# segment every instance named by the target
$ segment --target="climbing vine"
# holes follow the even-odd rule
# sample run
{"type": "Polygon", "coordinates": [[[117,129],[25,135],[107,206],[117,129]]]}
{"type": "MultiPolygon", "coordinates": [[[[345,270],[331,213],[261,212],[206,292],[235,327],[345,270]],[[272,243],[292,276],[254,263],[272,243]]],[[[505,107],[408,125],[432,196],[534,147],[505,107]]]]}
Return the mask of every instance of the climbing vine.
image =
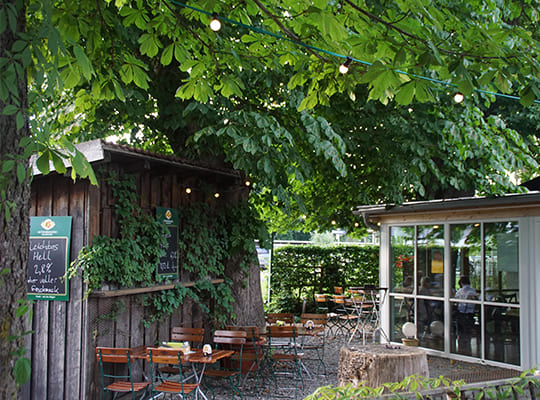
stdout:
{"type": "Polygon", "coordinates": [[[154,274],[159,257],[163,254],[163,246],[167,243],[164,234],[164,226],[153,217],[139,207],[134,178],[130,175],[119,177],[116,172],[110,171],[103,179],[112,189],[115,200],[115,212],[119,219],[119,235],[115,238],[99,235],[94,237],[93,244],[82,248],[77,258],[70,267],[70,278],[78,269],[82,272],[84,281],[88,284],[87,296],[93,291],[101,288],[103,283],[108,282],[127,287],[138,285],[147,285],[154,282],[154,274]]]}
{"type": "MultiPolygon", "coordinates": [[[[197,303],[205,314],[218,325],[224,324],[233,314],[232,280],[227,275],[227,264],[232,259],[238,260],[234,268],[247,273],[256,256],[255,239],[266,244],[270,239],[264,225],[255,212],[248,204],[228,204],[218,207],[211,207],[205,203],[196,203],[179,210],[180,226],[178,241],[183,278],[193,282],[193,286],[187,287],[178,281],[174,288],[140,296],[141,305],[147,307],[148,312],[143,322],[145,326],[169,316],[178,310],[187,297],[197,303]],[[221,283],[215,284],[212,279],[224,279],[221,283]]],[[[111,283],[126,287],[155,285],[155,271],[159,258],[163,253],[162,246],[166,244],[163,225],[138,206],[138,197],[133,176],[118,176],[113,171],[103,175],[103,180],[111,187],[115,200],[115,212],[118,217],[119,237],[95,236],[92,246],[83,247],[70,269],[70,277],[80,270],[88,287],[87,295],[94,290],[100,289],[104,283],[111,283]]]]}

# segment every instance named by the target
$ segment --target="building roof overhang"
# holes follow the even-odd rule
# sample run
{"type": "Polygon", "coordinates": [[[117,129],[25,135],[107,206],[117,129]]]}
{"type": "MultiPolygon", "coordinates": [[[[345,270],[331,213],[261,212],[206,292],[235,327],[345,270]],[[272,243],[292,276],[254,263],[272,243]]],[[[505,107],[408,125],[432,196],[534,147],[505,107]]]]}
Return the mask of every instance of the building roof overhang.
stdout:
{"type": "Polygon", "coordinates": [[[490,210],[515,209],[538,208],[540,205],[540,192],[536,191],[535,192],[512,194],[494,197],[472,197],[445,199],[426,201],[410,202],[397,205],[392,204],[388,205],[364,205],[356,207],[353,211],[353,214],[363,216],[365,223],[383,218],[429,214],[447,214],[459,212],[464,213],[474,213],[480,210],[490,210]]]}

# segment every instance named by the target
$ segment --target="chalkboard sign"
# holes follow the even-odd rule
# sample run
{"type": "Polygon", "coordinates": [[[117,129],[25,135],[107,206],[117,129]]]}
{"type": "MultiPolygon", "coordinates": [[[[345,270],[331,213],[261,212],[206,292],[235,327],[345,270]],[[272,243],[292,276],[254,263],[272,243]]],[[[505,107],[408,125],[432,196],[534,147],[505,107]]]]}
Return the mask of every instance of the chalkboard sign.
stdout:
{"type": "Polygon", "coordinates": [[[167,245],[164,247],[165,253],[160,259],[157,268],[157,280],[172,279],[178,278],[178,214],[177,210],[164,208],[160,207],[156,207],[156,212],[157,220],[165,224],[167,228],[166,235],[167,245]]]}
{"type": "Polygon", "coordinates": [[[31,299],[44,300],[56,300],[69,301],[69,283],[67,277],[67,270],[69,262],[71,227],[72,217],[30,217],[30,240],[28,264],[27,297],[31,299]]]}

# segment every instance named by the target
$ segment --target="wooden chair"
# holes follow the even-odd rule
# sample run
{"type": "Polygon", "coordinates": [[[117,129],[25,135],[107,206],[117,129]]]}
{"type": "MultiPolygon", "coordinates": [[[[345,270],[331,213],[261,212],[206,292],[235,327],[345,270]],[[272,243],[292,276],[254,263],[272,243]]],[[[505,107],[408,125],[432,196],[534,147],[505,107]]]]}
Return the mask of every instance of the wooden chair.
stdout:
{"type": "Polygon", "coordinates": [[[326,375],[326,366],[324,362],[324,354],[325,346],[326,330],[328,323],[328,318],[327,314],[303,313],[301,316],[301,322],[304,327],[309,320],[313,322],[314,327],[321,327],[325,329],[321,334],[315,335],[304,335],[303,338],[301,347],[303,352],[314,351],[316,355],[317,367],[317,373],[319,374],[322,367],[323,374],[326,375]]]}
{"type": "Polygon", "coordinates": [[[158,348],[149,348],[147,354],[147,359],[150,364],[150,368],[152,372],[151,390],[153,395],[163,393],[172,395],[173,394],[180,396],[181,399],[186,399],[186,396],[195,391],[199,385],[198,383],[185,383],[185,378],[183,372],[183,364],[182,360],[183,354],[180,349],[158,348]],[[163,380],[157,371],[155,364],[160,364],[175,365],[178,372],[178,380],[163,380]]]}
{"type": "MultiPolygon", "coordinates": [[[[192,348],[201,348],[204,341],[204,328],[176,327],[171,328],[171,342],[182,342],[189,341],[192,348]]],[[[159,373],[169,376],[170,375],[177,375],[179,372],[177,366],[170,365],[166,366],[159,367],[159,373]]],[[[188,368],[184,371],[187,372],[188,368]]]]}
{"type": "Polygon", "coordinates": [[[317,309],[321,312],[328,313],[329,311],[328,300],[328,296],[325,294],[321,294],[318,293],[314,294],[314,299],[317,304],[317,309]]]}
{"type": "MultiPolygon", "coordinates": [[[[213,341],[216,348],[226,350],[234,350],[235,352],[231,358],[231,362],[229,366],[223,366],[222,368],[210,369],[205,370],[204,376],[213,379],[227,379],[231,388],[232,399],[234,399],[237,394],[242,398],[242,394],[240,390],[241,377],[242,373],[243,349],[247,339],[247,332],[243,331],[229,330],[217,330],[214,332],[213,341]]],[[[213,389],[210,385],[210,388],[213,393],[213,389]]]]}
{"type": "Polygon", "coordinates": [[[351,308],[350,300],[344,295],[339,295],[335,294],[337,295],[333,295],[333,301],[336,306],[335,310],[337,315],[334,320],[336,327],[336,331],[344,335],[348,333],[356,324],[358,317],[351,308]]]}
{"type": "Polygon", "coordinates": [[[292,313],[268,313],[266,318],[267,324],[271,325],[275,325],[279,322],[277,321],[281,321],[286,325],[293,325],[294,323],[294,314],[292,313]]]}
{"type": "MultiPolygon", "coordinates": [[[[96,347],[96,357],[100,366],[101,381],[104,399],[108,391],[114,393],[114,398],[121,393],[130,393],[133,400],[138,392],[145,391],[152,382],[142,382],[134,381],[132,373],[131,356],[131,350],[127,348],[96,347]],[[127,374],[115,373],[106,371],[104,363],[125,364],[127,370],[127,374]]],[[[113,370],[117,369],[116,365],[113,370]]]]}
{"type": "Polygon", "coordinates": [[[294,388],[295,392],[295,397],[297,399],[299,384],[303,390],[302,361],[305,353],[299,352],[299,347],[297,341],[297,334],[296,327],[292,326],[281,326],[269,325],[267,328],[267,344],[268,348],[267,355],[271,369],[272,377],[276,391],[278,387],[277,375],[292,375],[295,380],[294,388]],[[283,343],[284,339],[288,341],[288,346],[284,347],[283,343]],[[277,340],[278,346],[275,348],[274,344],[277,340]],[[291,367],[284,371],[282,367],[291,367]]]}
{"type": "Polygon", "coordinates": [[[264,352],[261,344],[262,340],[262,335],[259,328],[256,326],[227,326],[226,329],[231,330],[243,331],[247,333],[247,340],[244,346],[242,357],[242,372],[244,375],[242,386],[245,386],[248,377],[252,372],[256,372],[256,384],[260,388],[259,381],[264,382],[265,378],[261,370],[261,368],[264,358],[264,352]]]}
{"type": "Polygon", "coordinates": [[[196,348],[200,348],[204,341],[204,328],[175,327],[173,327],[171,331],[171,341],[180,342],[189,341],[192,347],[196,348]]]}

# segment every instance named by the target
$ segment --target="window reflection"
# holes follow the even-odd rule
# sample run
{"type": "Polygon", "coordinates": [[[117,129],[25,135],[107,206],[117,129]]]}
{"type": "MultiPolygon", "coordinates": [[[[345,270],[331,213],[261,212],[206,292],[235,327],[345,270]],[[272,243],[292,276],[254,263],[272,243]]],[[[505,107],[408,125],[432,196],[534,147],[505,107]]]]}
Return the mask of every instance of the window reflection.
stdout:
{"type": "Polygon", "coordinates": [[[497,223],[485,223],[485,234],[485,298],[489,301],[519,303],[519,292],[518,227],[517,222],[501,222],[497,223]]]}
{"type": "Polygon", "coordinates": [[[414,227],[391,227],[390,231],[391,237],[391,273],[392,281],[391,286],[394,292],[405,293],[412,293],[414,288],[414,235],[415,231],[414,227]]]}
{"type": "Polygon", "coordinates": [[[413,322],[416,326],[419,343],[422,347],[511,364],[520,365],[519,252],[519,227],[516,221],[501,222],[448,224],[449,246],[445,247],[445,226],[433,225],[424,225],[390,228],[391,250],[390,258],[391,272],[391,340],[400,342],[403,337],[402,328],[404,323],[413,322]],[[450,333],[449,341],[444,341],[445,325],[450,333]],[[449,252],[450,265],[445,265],[445,251],[449,252]],[[451,286],[445,292],[445,282],[451,286]],[[445,348],[445,343],[449,343],[450,348],[445,348]]]}

